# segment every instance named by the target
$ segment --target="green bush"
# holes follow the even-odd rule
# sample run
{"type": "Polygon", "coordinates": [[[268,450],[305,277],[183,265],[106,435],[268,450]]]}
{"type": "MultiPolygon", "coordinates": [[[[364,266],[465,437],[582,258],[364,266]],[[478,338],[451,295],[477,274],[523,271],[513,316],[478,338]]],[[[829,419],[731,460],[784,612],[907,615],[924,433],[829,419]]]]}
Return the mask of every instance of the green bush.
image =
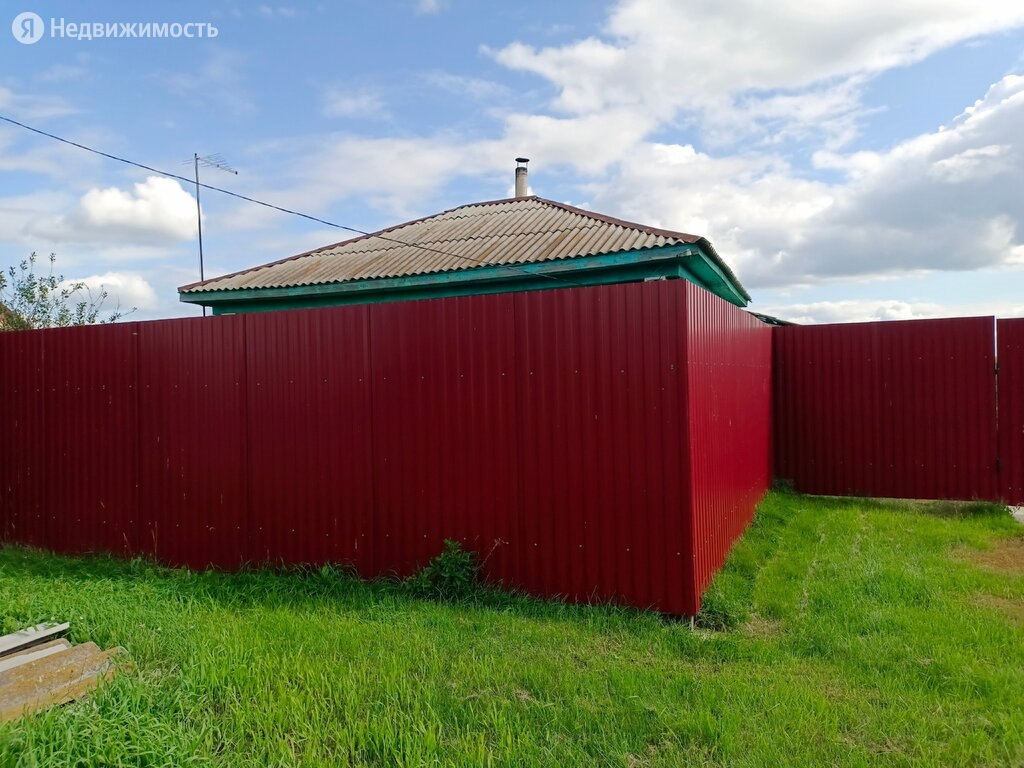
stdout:
{"type": "Polygon", "coordinates": [[[463,549],[461,544],[457,541],[446,539],[441,553],[433,558],[427,566],[406,580],[405,584],[413,594],[422,597],[438,598],[444,600],[457,600],[472,596],[479,589],[479,566],[476,553],[463,549]]]}

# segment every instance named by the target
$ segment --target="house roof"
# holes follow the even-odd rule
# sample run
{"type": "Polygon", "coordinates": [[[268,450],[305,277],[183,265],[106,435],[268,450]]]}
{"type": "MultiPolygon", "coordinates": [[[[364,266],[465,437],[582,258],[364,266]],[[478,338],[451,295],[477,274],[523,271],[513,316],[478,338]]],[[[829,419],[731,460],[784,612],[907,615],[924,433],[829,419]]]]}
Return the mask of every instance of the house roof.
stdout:
{"type": "Polygon", "coordinates": [[[606,216],[538,197],[521,197],[470,204],[252,268],[178,288],[180,293],[194,296],[201,293],[247,289],[296,287],[467,270],[485,266],[526,264],[688,244],[697,244],[748,301],[749,296],[732,272],[703,237],[651,227],[606,216]]]}

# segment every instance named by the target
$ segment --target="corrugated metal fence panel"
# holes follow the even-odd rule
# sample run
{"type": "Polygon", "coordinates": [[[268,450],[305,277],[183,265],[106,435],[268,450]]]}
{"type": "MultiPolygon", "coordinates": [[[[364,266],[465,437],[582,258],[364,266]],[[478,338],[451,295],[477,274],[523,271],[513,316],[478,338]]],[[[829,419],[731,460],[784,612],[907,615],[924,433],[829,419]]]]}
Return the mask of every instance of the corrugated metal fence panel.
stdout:
{"type": "Polygon", "coordinates": [[[363,573],[372,571],[373,472],[371,442],[371,409],[367,305],[312,311],[295,311],[246,315],[248,407],[248,507],[249,559],[255,562],[292,563],[342,562],[357,565],[363,573]]]}
{"type": "Polygon", "coordinates": [[[49,374],[43,333],[0,335],[2,371],[2,522],[18,541],[69,551],[91,548],[127,549],[116,536],[136,521],[139,549],[172,564],[234,568],[246,561],[354,563],[363,574],[409,573],[439,551],[444,538],[458,538],[485,557],[488,577],[534,592],[582,601],[611,600],[678,614],[696,611],[700,590],[748,518],[768,461],[759,402],[767,380],[755,323],[737,310],[724,309],[682,280],[255,315],[167,321],[66,331],[49,374]],[[130,439],[85,456],[87,443],[129,433],[136,423],[135,464],[130,439]],[[71,504],[70,515],[48,526],[41,504],[71,504]],[[68,473],[52,491],[41,488],[49,460],[68,473]],[[138,515],[132,518],[125,478],[138,473],[138,515]],[[119,524],[110,527],[96,513],[115,497],[119,524]],[[691,468],[688,416],[704,419],[692,433],[694,461],[691,468]],[[695,557],[694,534],[713,550],[695,557]],[[690,472],[708,487],[690,491],[690,472]],[[705,518],[691,526],[691,502],[705,518]],[[60,445],[67,431],[86,439],[60,445]]]}
{"type": "Polygon", "coordinates": [[[29,545],[47,547],[45,520],[42,510],[42,486],[47,479],[44,461],[44,447],[48,438],[43,430],[43,334],[26,332],[2,332],[0,336],[0,375],[2,382],[0,393],[0,503],[0,536],[29,545]]]}
{"type": "Polygon", "coordinates": [[[1007,504],[1024,505],[1024,318],[1020,319],[999,320],[997,329],[999,374],[999,455],[1001,463],[1000,474],[1000,496],[1007,504]]]}
{"type": "Polygon", "coordinates": [[[772,329],[744,311],[691,284],[686,284],[686,313],[687,421],[690,433],[690,477],[692,540],[692,574],[695,603],[686,607],[686,614],[699,610],[699,598],[727,557],[732,545],[753,519],[756,506],[772,482],[771,435],[772,406],[771,385],[772,329]]]}
{"type": "Polygon", "coordinates": [[[684,569],[689,557],[686,522],[684,393],[676,305],[681,299],[681,285],[676,281],[516,294],[520,442],[520,585],[537,594],[565,596],[573,600],[610,600],[679,614],[692,602],[684,569]]]}
{"type": "Polygon", "coordinates": [[[141,546],[163,561],[198,568],[210,567],[235,568],[247,558],[247,531],[245,527],[247,432],[245,406],[244,315],[139,323],[140,436],[141,512],[147,524],[140,533],[141,546]]]}
{"type": "Polygon", "coordinates": [[[376,503],[375,528],[375,572],[407,574],[423,566],[442,549],[444,538],[456,539],[488,559],[485,566],[493,579],[512,580],[515,561],[512,551],[516,545],[517,469],[514,362],[515,332],[512,295],[507,294],[373,305],[369,310],[373,388],[373,450],[376,503]]]}
{"type": "Polygon", "coordinates": [[[872,433],[877,429],[881,404],[875,385],[873,346],[867,326],[835,325],[778,328],[774,330],[775,472],[778,477],[793,481],[797,488],[811,492],[830,492],[834,489],[854,485],[847,477],[849,464],[864,465],[862,472],[871,473],[873,456],[862,452],[863,444],[858,438],[863,430],[872,433]]]}
{"type": "Polygon", "coordinates": [[[969,318],[775,328],[776,475],[793,481],[797,490],[810,493],[910,498],[995,499],[997,494],[994,466],[996,454],[994,365],[994,322],[992,318],[969,318]]]}
{"type": "Polygon", "coordinates": [[[138,551],[138,456],[137,323],[42,330],[44,353],[43,385],[44,397],[41,431],[46,437],[43,483],[40,490],[49,546],[71,553],[100,551],[131,554],[138,551]]]}

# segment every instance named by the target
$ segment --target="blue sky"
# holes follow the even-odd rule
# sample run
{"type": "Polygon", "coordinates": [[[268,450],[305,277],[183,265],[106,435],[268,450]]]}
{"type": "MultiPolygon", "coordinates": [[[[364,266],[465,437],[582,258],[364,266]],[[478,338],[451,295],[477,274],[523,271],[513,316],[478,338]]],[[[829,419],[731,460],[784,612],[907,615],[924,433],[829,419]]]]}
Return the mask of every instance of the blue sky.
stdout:
{"type": "MultiPolygon", "coordinates": [[[[752,308],[808,322],[1024,312],[1024,5],[973,0],[754,2],[715,4],[686,0],[491,3],[448,0],[249,5],[211,0],[170,4],[37,2],[11,6],[0,44],[0,114],[147,165],[188,175],[191,153],[222,154],[240,174],[204,170],[203,181],[369,231],[465,203],[509,196],[514,156],[530,156],[532,192],[620,217],[705,235],[735,269],[754,297],[752,308]],[[26,46],[5,31],[22,10],[69,22],[200,22],[218,27],[213,39],[43,39],[26,46]]],[[[194,197],[190,187],[0,124],[0,262],[9,264],[32,252],[56,252],[64,274],[104,287],[143,318],[196,314],[197,309],[177,302],[176,286],[197,280],[194,197]]],[[[240,269],[342,239],[346,233],[206,192],[202,197],[207,276],[240,269]]]]}

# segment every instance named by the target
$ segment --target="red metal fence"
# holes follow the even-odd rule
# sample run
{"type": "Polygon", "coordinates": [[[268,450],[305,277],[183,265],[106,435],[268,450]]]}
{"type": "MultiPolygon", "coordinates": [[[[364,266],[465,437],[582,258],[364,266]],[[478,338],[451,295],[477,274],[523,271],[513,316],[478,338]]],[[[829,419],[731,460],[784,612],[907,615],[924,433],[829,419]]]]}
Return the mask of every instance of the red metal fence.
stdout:
{"type": "Polygon", "coordinates": [[[747,313],[734,313],[726,302],[708,300],[706,292],[692,285],[688,288],[687,317],[679,326],[686,329],[688,372],[687,422],[690,430],[690,478],[692,537],[694,544],[694,591],[701,594],[723,562],[731,546],[752,519],[754,508],[772,479],[771,345],[764,343],[767,327],[747,313]]]}
{"type": "Polygon", "coordinates": [[[998,415],[1000,496],[1009,504],[1024,505],[1024,318],[1019,319],[999,320],[997,324],[998,352],[998,415]]]}
{"type": "Polygon", "coordinates": [[[995,321],[991,318],[950,319],[776,328],[774,334],[776,476],[793,481],[797,490],[819,494],[936,499],[1020,500],[1024,463],[1024,349],[1021,321],[999,321],[999,410],[997,404],[995,321]]]}
{"type": "Polygon", "coordinates": [[[776,473],[807,493],[1024,501],[1024,320],[964,319],[778,328],[773,330],[689,282],[667,282],[0,334],[0,538],[61,551],[151,555],[172,564],[234,568],[244,563],[351,563],[365,576],[412,573],[453,537],[485,556],[487,577],[538,594],[580,601],[606,600],[690,615],[771,480],[773,435],[776,473]]]}
{"type": "Polygon", "coordinates": [[[440,550],[444,538],[456,538],[485,556],[488,577],[539,594],[580,601],[610,600],[682,615],[697,612],[701,592],[750,518],[770,479],[770,328],[684,280],[660,282],[71,329],[0,334],[0,537],[65,552],[106,551],[153,555],[170,564],[234,568],[244,563],[351,562],[363,575],[408,574],[440,550]]]}

